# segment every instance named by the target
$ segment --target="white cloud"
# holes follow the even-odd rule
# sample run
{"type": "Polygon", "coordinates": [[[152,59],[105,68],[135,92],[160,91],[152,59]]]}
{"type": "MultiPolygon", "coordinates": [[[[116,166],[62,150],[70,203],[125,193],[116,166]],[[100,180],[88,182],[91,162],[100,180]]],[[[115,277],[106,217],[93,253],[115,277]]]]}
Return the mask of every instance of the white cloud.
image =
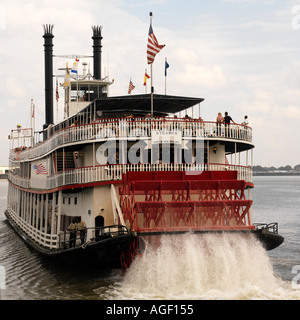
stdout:
{"type": "MultiPolygon", "coordinates": [[[[2,80],[0,91],[0,113],[7,116],[1,118],[1,135],[7,136],[11,128],[15,126],[16,121],[26,121],[31,97],[43,113],[44,106],[43,23],[54,23],[54,54],[92,54],[91,25],[103,25],[103,67],[116,82],[110,89],[111,95],[122,95],[127,93],[129,79],[132,78],[136,86],[134,93],[144,93],[143,74],[146,67],[146,47],[149,24],[148,10],[150,5],[155,15],[154,31],[160,43],[165,43],[166,47],[157,56],[153,67],[154,71],[155,90],[159,93],[164,93],[164,60],[166,56],[170,64],[168,72],[168,94],[199,96],[206,99],[201,108],[203,116],[206,120],[214,120],[218,111],[223,111],[228,108],[233,119],[241,119],[247,113],[254,128],[255,143],[260,153],[254,157],[261,164],[274,161],[274,165],[285,165],[287,161],[284,155],[273,156],[270,148],[281,141],[288,152],[290,135],[299,136],[300,79],[299,32],[291,27],[292,14],[290,4],[268,1],[255,1],[230,0],[195,3],[193,7],[188,7],[187,3],[179,1],[173,6],[168,0],[144,1],[128,6],[132,8],[138,4],[144,5],[145,13],[138,7],[133,11],[129,11],[125,1],[117,0],[35,1],[7,0],[1,5],[5,10],[5,28],[0,29],[0,76],[2,80]],[[175,25],[174,18],[175,14],[182,19],[175,25]],[[163,27],[158,23],[160,14],[163,27]]],[[[54,59],[54,70],[65,65],[65,59],[54,59]]],[[[0,138],[0,147],[2,151],[0,162],[6,162],[7,154],[0,138]]],[[[295,159],[296,164],[300,162],[300,152],[295,159]]]]}
{"type": "Polygon", "coordinates": [[[283,108],[283,109],[280,113],[282,116],[288,119],[295,120],[295,121],[300,120],[300,106],[296,107],[297,106],[287,106],[289,107],[283,108]]]}
{"type": "Polygon", "coordinates": [[[187,86],[189,85],[193,85],[197,84],[198,86],[205,87],[212,87],[216,89],[221,86],[225,86],[227,81],[222,69],[219,65],[207,66],[198,65],[192,64],[185,64],[183,67],[183,72],[176,76],[178,82],[182,84],[187,86]]]}

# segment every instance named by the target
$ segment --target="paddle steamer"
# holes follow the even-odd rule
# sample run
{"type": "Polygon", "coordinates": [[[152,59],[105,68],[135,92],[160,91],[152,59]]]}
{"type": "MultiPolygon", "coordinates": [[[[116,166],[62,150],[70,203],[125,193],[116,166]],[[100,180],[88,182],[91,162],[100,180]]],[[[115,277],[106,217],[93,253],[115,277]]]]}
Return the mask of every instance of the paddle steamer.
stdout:
{"type": "Polygon", "coordinates": [[[54,124],[53,117],[53,25],[44,25],[45,70],[45,124],[42,131],[34,132],[33,128],[23,128],[19,125],[10,135],[10,167],[8,177],[9,184],[6,214],[8,221],[27,243],[43,254],[69,261],[99,263],[107,267],[128,267],[137,253],[142,249],[143,237],[167,234],[221,232],[235,232],[256,235],[270,251],[284,241],[278,233],[277,223],[253,225],[251,191],[254,186],[252,176],[253,154],[252,129],[248,126],[204,121],[200,118],[187,117],[187,111],[200,115],[200,105],[204,99],[200,98],[153,94],[108,97],[109,87],[114,82],[101,76],[101,53],[102,27],[93,26],[93,76],[85,71],[82,76],[73,78],[65,87],[64,120],[54,124]],[[72,220],[77,229],[72,230],[72,220]]]}

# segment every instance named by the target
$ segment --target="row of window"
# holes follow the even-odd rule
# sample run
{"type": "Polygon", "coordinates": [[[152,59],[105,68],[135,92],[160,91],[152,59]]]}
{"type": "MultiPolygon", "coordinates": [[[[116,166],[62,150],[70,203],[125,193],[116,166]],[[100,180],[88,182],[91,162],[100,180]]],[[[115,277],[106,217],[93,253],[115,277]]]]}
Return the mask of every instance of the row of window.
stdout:
{"type": "Polygon", "coordinates": [[[77,197],[70,197],[66,198],[68,197],[63,197],[62,200],[63,204],[66,204],[71,205],[72,203],[72,199],[74,199],[73,202],[74,205],[77,205],[77,197]]]}

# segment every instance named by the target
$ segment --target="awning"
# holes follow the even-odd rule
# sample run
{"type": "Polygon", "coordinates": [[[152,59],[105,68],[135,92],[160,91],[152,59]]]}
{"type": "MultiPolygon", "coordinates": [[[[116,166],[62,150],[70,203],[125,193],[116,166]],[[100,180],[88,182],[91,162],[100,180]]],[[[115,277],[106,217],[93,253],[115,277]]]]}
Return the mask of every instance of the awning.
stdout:
{"type": "MultiPolygon", "coordinates": [[[[132,95],[101,98],[95,100],[96,106],[96,111],[108,111],[112,112],[117,111],[123,112],[134,111],[150,113],[151,111],[151,94],[146,94],[142,95],[132,95]]],[[[191,107],[198,104],[205,100],[202,98],[187,97],[177,96],[163,95],[153,94],[153,109],[154,113],[176,113],[182,111],[191,107]]]]}

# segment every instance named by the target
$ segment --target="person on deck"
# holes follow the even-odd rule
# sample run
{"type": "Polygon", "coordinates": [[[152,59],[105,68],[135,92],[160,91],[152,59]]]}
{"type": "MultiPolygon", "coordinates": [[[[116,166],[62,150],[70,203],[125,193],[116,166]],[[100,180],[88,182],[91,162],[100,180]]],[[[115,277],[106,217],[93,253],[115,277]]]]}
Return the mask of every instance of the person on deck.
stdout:
{"type": "Polygon", "coordinates": [[[228,115],[228,112],[225,112],[224,120],[225,126],[225,136],[227,136],[228,137],[230,133],[229,131],[231,122],[235,124],[235,123],[231,117],[231,116],[228,115]]]}
{"type": "Polygon", "coordinates": [[[219,112],[217,118],[216,117],[217,127],[217,136],[221,135],[221,123],[223,123],[224,119],[221,113],[222,112],[219,112]]]}
{"type": "Polygon", "coordinates": [[[80,236],[81,244],[85,244],[84,243],[86,240],[87,229],[86,224],[85,222],[81,220],[81,217],[78,218],[77,228],[80,232],[80,236]]]}
{"type": "Polygon", "coordinates": [[[70,248],[75,247],[76,241],[77,224],[76,223],[74,218],[73,217],[72,221],[67,230],[68,231],[70,232],[69,241],[69,246],[70,248]]]}

